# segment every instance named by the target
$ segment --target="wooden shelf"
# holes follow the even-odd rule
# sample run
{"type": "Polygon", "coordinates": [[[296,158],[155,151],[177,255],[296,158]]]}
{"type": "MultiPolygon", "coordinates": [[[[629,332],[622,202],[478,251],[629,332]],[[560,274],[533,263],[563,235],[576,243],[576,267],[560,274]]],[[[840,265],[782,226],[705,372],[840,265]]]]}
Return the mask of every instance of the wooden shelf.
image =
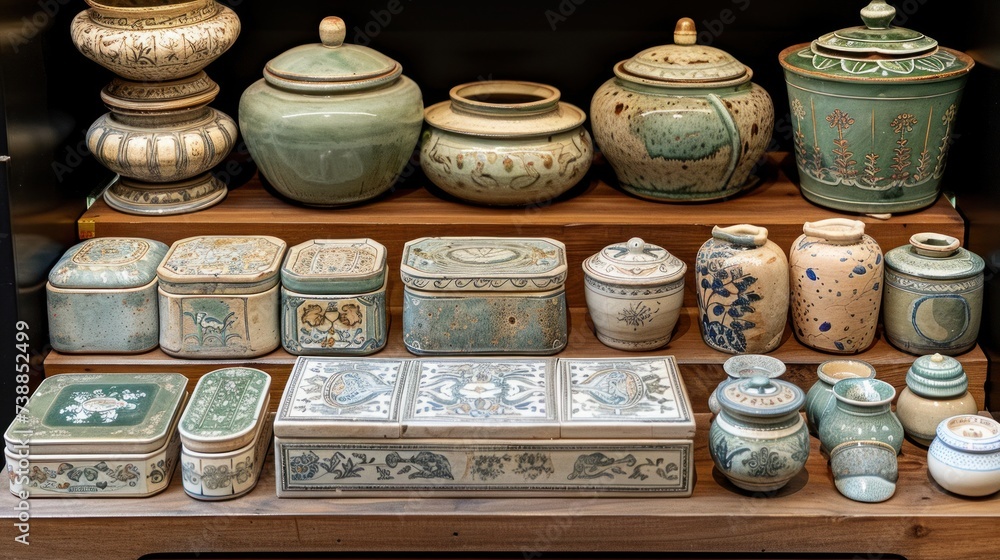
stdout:
{"type": "MultiPolygon", "coordinates": [[[[248,495],[229,502],[200,502],[185,496],[178,471],[166,492],[147,499],[33,499],[30,503],[30,547],[14,543],[10,528],[0,547],[0,558],[79,560],[81,550],[99,551],[103,559],[134,559],[149,553],[168,551],[177,553],[313,551],[330,553],[416,551],[508,551],[529,559],[549,551],[662,552],[725,552],[792,553],[899,554],[911,560],[926,560],[983,557],[987,529],[1000,522],[1000,496],[969,500],[945,492],[928,477],[925,451],[906,441],[899,462],[899,480],[895,497],[882,504],[858,504],[839,495],[814,437],[807,468],[784,489],[768,497],[739,491],[715,471],[707,449],[708,415],[699,415],[695,457],[697,478],[692,498],[450,499],[299,499],[276,498],[273,461],[266,461],[259,485],[248,495]]],[[[0,496],[0,516],[9,527],[16,515],[14,496],[0,496]]]]}

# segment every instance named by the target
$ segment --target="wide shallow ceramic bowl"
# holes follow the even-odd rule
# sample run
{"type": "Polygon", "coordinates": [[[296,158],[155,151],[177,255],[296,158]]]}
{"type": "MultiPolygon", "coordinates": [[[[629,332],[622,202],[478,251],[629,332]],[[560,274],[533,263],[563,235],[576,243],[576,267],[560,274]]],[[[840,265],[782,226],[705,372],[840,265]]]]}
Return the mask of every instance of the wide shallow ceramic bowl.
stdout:
{"type": "Polygon", "coordinates": [[[894,495],[898,478],[898,467],[895,449],[890,445],[877,441],[864,440],[844,442],[833,449],[830,454],[830,461],[836,487],[841,494],[850,499],[858,502],[875,503],[886,501],[894,495]]]}

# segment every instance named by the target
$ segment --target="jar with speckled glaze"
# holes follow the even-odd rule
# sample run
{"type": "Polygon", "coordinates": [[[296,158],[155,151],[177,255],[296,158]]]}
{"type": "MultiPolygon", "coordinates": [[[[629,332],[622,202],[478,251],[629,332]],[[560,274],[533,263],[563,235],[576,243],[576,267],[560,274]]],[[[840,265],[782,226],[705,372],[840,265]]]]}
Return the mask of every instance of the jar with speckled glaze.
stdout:
{"type": "Polygon", "coordinates": [[[789,254],[791,289],[791,311],[794,333],[802,344],[823,351],[846,354],[862,352],[871,346],[875,339],[881,303],[884,265],[882,252],[877,242],[864,233],[865,223],[855,220],[836,218],[803,224],[804,234],[793,243],[789,254]]]}
{"type": "Polygon", "coordinates": [[[730,197],[756,183],[751,174],[771,139],[774,119],[773,103],[767,91],[751,82],[752,71],[726,52],[696,43],[697,33],[692,19],[684,18],[675,27],[674,44],[649,48],[614,67],[615,77],[600,87],[592,99],[591,116],[595,140],[616,172],[621,188],[639,197],[660,201],[706,201],[730,197]]]}
{"type": "Polygon", "coordinates": [[[891,409],[891,402],[897,394],[893,386],[881,380],[856,378],[839,380],[832,389],[836,400],[833,407],[828,407],[825,413],[820,417],[818,433],[821,444],[821,451],[828,455],[830,451],[846,441],[869,440],[881,441],[892,446],[897,454],[901,452],[904,430],[899,420],[891,409]]]}

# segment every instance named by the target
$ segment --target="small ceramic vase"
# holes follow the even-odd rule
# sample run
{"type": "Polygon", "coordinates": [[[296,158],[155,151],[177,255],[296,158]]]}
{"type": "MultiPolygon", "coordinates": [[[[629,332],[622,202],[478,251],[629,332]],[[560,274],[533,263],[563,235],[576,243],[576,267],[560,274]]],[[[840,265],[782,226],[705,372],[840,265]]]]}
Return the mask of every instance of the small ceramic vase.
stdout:
{"type": "Polygon", "coordinates": [[[965,414],[975,415],[980,410],[975,400],[968,391],[968,379],[961,364],[953,358],[936,354],[918,358],[907,372],[906,381],[907,387],[901,391],[896,404],[896,413],[906,432],[913,440],[924,446],[929,446],[934,437],[937,427],[942,420],[953,416],[965,414]]]}
{"type": "Polygon", "coordinates": [[[979,331],[982,313],[985,263],[981,257],[961,247],[958,239],[949,236],[932,233],[921,233],[911,237],[909,245],[896,248],[886,253],[885,291],[883,320],[886,338],[897,347],[912,353],[939,353],[949,355],[961,354],[975,346],[979,331]]]}
{"type": "Polygon", "coordinates": [[[830,462],[836,487],[840,493],[851,500],[867,503],[879,503],[887,500],[894,495],[898,478],[898,467],[896,451],[892,446],[879,441],[863,440],[843,442],[830,452],[830,462]]]}
{"type": "Polygon", "coordinates": [[[625,350],[652,350],[666,345],[671,337],[683,304],[685,264],[661,247],[645,243],[641,238],[633,238],[627,242],[609,246],[584,261],[583,268],[585,275],[585,295],[589,312],[594,323],[598,339],[607,346],[625,350]]]}
{"type": "Polygon", "coordinates": [[[937,428],[936,435],[928,451],[928,467],[931,477],[946,490],[960,495],[972,497],[988,496],[1000,490],[1000,424],[992,419],[977,415],[960,415],[942,421],[937,428]]]}
{"type": "Polygon", "coordinates": [[[450,100],[426,108],[425,119],[428,125],[423,137],[420,158],[422,170],[433,183],[446,192],[465,201],[483,205],[514,206],[544,203],[560,195],[581,181],[590,167],[593,157],[592,139],[583,126],[586,116],[579,108],[560,101],[560,90],[547,85],[514,81],[487,81],[460,85],[450,91],[450,100]]]}
{"type": "Polygon", "coordinates": [[[779,56],[787,82],[794,134],[793,140],[803,196],[818,205],[844,211],[863,213],[888,213],[917,210],[935,202],[953,136],[958,106],[967,77],[974,64],[971,56],[939,46],[936,41],[916,31],[890,25],[897,11],[883,0],[874,0],[860,13],[865,25],[829,33],[810,43],[788,47],[779,56]]]}
{"type": "Polygon", "coordinates": [[[717,397],[722,409],[712,422],[709,437],[709,449],[717,469],[735,485],[745,490],[770,493],[783,487],[802,470],[809,455],[810,444],[806,425],[798,411],[805,399],[801,389],[790,383],[761,376],[731,381],[717,389],[717,397]]]}
{"type": "Polygon", "coordinates": [[[803,224],[804,234],[793,243],[789,256],[791,285],[791,311],[794,333],[802,344],[823,351],[847,354],[862,352],[872,345],[875,339],[882,296],[883,270],[884,265],[882,252],[875,240],[864,234],[864,222],[836,218],[803,224]]]}
{"type": "Polygon", "coordinates": [[[896,394],[892,385],[876,379],[858,379],[839,380],[832,388],[836,401],[820,418],[818,429],[822,452],[826,454],[838,445],[847,441],[862,440],[872,440],[881,441],[892,446],[898,454],[901,450],[904,433],[903,428],[896,416],[891,410],[891,403],[896,394]]]}
{"type": "Polygon", "coordinates": [[[823,362],[817,368],[818,381],[807,392],[805,402],[805,410],[807,423],[811,434],[818,435],[818,428],[820,419],[829,407],[833,405],[836,399],[833,393],[833,387],[839,380],[856,378],[869,379],[875,379],[876,371],[872,365],[861,360],[839,359],[823,362]]]}
{"type": "Polygon", "coordinates": [[[702,337],[707,345],[717,350],[732,353],[764,353],[772,351],[780,344],[787,319],[789,300],[788,262],[782,250],[767,239],[768,231],[764,228],[745,224],[722,228],[716,226],[713,230],[713,237],[702,245],[697,255],[695,277],[702,337]]]}
{"type": "Polygon", "coordinates": [[[295,47],[269,61],[264,70],[264,78],[248,87],[240,101],[239,124],[249,150],[264,177],[281,194],[296,201],[315,206],[337,206],[357,203],[377,197],[391,188],[411,157],[419,139],[423,116],[423,105],[420,90],[413,81],[403,75],[400,64],[378,52],[363,46],[344,44],[346,25],[339,17],[327,17],[320,25],[321,43],[295,47]]]}
{"type": "Polygon", "coordinates": [[[733,380],[757,376],[762,376],[768,378],[778,378],[785,373],[786,367],[784,363],[773,357],[761,355],[741,355],[731,357],[724,362],[723,368],[728,377],[717,385],[717,389],[709,396],[708,404],[711,412],[716,415],[721,409],[717,395],[720,388],[727,383],[733,380]]]}
{"type": "Polygon", "coordinates": [[[82,54],[118,75],[128,79],[143,82],[173,80],[197,73],[229,49],[240,34],[240,20],[231,9],[213,0],[85,0],[90,7],[77,15],[71,25],[72,40],[82,54]]]}
{"type": "Polygon", "coordinates": [[[652,47],[615,66],[615,77],[600,87],[593,97],[591,115],[595,140],[616,172],[621,188],[637,196],[659,201],[704,201],[730,197],[756,183],[751,174],[771,139],[774,117],[773,104],[767,91],[751,82],[753,72],[727,53],[713,47],[697,45],[695,23],[684,17],[676,26],[673,45],[652,47]]]}

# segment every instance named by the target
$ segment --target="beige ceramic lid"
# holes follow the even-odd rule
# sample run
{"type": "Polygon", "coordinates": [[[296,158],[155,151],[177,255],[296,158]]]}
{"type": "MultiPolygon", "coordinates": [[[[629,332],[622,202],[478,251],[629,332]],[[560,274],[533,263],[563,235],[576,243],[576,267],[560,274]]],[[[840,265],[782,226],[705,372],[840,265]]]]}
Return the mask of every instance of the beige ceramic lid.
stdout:
{"type": "Polygon", "coordinates": [[[697,33],[694,22],[689,18],[683,18],[677,22],[674,34],[674,44],[648,48],[629,60],[619,63],[615,69],[615,74],[621,79],[646,85],[681,88],[715,87],[734,86],[750,81],[753,72],[728,53],[713,47],[697,44],[697,33]]]}
{"type": "Polygon", "coordinates": [[[324,295],[369,293],[379,289],[384,284],[386,268],[386,248],[379,243],[367,238],[337,240],[315,239],[290,248],[281,271],[282,286],[289,290],[305,294],[320,294],[324,295]]]}
{"type": "Polygon", "coordinates": [[[250,294],[263,292],[275,286],[279,279],[279,272],[287,244],[281,239],[268,236],[204,236],[182,239],[173,244],[157,271],[161,290],[174,294],[250,294]]]}
{"type": "Polygon", "coordinates": [[[611,245],[587,259],[583,264],[584,273],[589,277],[612,284],[632,286],[658,286],[682,279],[687,269],[685,264],[660,246],[645,243],[641,238],[633,238],[627,242],[611,245]]]}

